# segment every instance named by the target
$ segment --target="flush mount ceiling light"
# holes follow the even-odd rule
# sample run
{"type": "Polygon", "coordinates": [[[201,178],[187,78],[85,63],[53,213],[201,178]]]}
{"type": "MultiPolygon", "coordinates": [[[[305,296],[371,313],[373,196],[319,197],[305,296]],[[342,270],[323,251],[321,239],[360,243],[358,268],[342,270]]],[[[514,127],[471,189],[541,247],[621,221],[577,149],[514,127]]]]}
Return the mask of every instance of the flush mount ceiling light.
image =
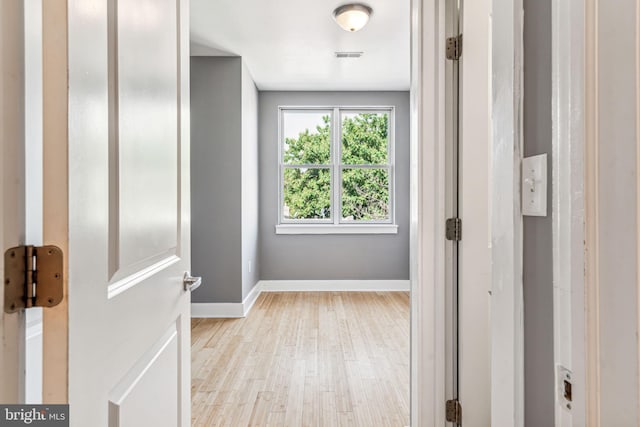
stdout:
{"type": "Polygon", "coordinates": [[[334,18],[338,25],[346,31],[353,32],[360,30],[366,25],[373,10],[368,6],[361,4],[346,4],[335,9],[333,13],[334,18]]]}

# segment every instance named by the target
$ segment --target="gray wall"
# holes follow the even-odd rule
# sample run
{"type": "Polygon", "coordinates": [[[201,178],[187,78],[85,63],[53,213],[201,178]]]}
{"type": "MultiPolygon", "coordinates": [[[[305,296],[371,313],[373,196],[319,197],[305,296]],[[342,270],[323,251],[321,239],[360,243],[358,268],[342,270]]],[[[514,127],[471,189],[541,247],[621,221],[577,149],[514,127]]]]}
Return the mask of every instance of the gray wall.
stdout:
{"type": "Polygon", "coordinates": [[[298,280],[302,279],[317,280],[348,279],[359,280],[409,280],[409,205],[410,199],[409,184],[409,92],[260,92],[259,102],[260,178],[260,240],[261,280],[298,280]],[[278,218],[278,107],[284,105],[360,106],[375,105],[396,107],[396,133],[395,144],[396,166],[396,218],[399,228],[398,235],[275,235],[275,228],[278,218]]]}
{"type": "Polygon", "coordinates": [[[524,217],[524,319],[525,341],[525,425],[532,427],[554,426],[554,360],[553,329],[553,254],[551,204],[552,107],[551,0],[524,0],[524,156],[548,153],[548,217],[524,217]]]}
{"type": "Polygon", "coordinates": [[[203,277],[203,285],[193,293],[193,303],[240,302],[256,282],[259,272],[257,262],[253,261],[257,252],[257,212],[255,216],[241,214],[243,204],[257,206],[257,175],[255,171],[257,164],[257,91],[249,75],[243,75],[242,59],[238,57],[192,57],[191,62],[191,131],[192,273],[203,277]],[[255,172],[244,175],[242,167],[244,163],[255,172]],[[249,259],[253,263],[251,275],[247,269],[249,259]],[[243,164],[243,155],[247,152],[249,157],[243,164]],[[247,96],[241,93],[246,86],[247,96]],[[248,121],[245,129],[243,118],[248,121]]]}

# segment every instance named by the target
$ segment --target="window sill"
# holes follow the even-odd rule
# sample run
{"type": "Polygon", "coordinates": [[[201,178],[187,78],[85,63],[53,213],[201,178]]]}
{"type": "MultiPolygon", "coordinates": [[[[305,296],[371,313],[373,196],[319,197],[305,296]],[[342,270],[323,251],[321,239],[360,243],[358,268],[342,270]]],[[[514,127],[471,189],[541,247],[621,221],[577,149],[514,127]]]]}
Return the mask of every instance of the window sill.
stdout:
{"type": "Polygon", "coordinates": [[[330,224],[280,224],[275,227],[276,234],[289,235],[295,235],[304,234],[308,235],[315,234],[398,234],[398,225],[390,224],[360,224],[356,225],[342,224],[338,225],[330,224]]]}

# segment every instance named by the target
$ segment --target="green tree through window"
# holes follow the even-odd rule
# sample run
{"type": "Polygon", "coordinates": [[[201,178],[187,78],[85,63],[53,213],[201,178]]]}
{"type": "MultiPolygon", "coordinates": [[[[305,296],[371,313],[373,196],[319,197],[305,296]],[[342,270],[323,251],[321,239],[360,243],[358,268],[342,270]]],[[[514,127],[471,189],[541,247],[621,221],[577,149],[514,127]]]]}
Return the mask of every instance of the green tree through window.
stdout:
{"type": "MultiPolygon", "coordinates": [[[[390,219],[390,203],[389,182],[390,176],[388,143],[389,113],[376,111],[369,113],[343,113],[340,118],[342,131],[341,150],[341,191],[342,205],[339,211],[343,219],[357,221],[384,221],[390,219]]],[[[285,216],[292,219],[331,219],[331,116],[325,115],[315,129],[305,129],[299,132],[298,136],[285,138],[284,161],[285,165],[283,186],[284,194],[285,216]]]]}

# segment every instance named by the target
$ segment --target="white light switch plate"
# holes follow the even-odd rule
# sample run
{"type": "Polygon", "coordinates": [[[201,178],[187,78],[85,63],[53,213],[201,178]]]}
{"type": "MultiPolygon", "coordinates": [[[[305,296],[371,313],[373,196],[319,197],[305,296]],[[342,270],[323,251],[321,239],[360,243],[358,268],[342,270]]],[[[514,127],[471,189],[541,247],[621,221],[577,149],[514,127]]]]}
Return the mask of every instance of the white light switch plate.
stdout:
{"type": "Polygon", "coordinates": [[[547,216],[547,154],[543,154],[535,156],[524,158],[522,162],[522,214],[526,216],[547,216]]]}

